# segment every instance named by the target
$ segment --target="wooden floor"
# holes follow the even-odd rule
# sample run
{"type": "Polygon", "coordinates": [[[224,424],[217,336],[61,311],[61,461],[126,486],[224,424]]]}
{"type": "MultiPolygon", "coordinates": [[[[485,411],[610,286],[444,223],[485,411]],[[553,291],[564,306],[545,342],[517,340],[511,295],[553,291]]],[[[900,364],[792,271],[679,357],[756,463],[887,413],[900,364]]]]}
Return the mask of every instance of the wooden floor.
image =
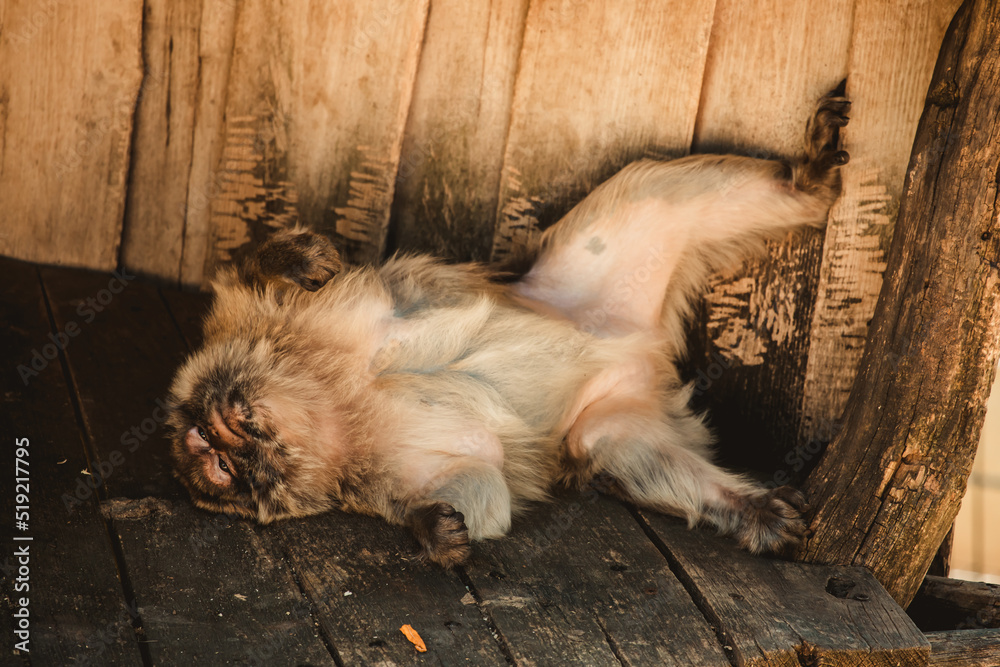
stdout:
{"type": "MultiPolygon", "coordinates": [[[[336,513],[264,527],[194,509],[170,472],[160,401],[179,362],[199,341],[198,321],[208,301],[202,296],[159,289],[141,281],[0,260],[0,349],[6,362],[0,383],[5,408],[0,416],[10,469],[15,439],[28,438],[30,518],[4,540],[4,617],[10,620],[28,596],[30,653],[16,652],[15,618],[0,636],[0,663],[43,665],[203,665],[226,664],[297,665],[453,664],[584,665],[926,665],[931,645],[869,575],[861,569],[801,565],[748,556],[728,542],[661,516],[638,512],[594,493],[568,493],[518,519],[509,538],[478,544],[469,566],[449,573],[413,560],[414,543],[405,531],[370,518],[336,513]],[[408,623],[426,642],[427,653],[419,653],[399,630],[408,623]],[[28,546],[28,571],[18,571],[17,550],[28,546]],[[11,584],[23,578],[31,593],[17,593],[11,584]]],[[[6,481],[0,506],[4,518],[14,516],[15,493],[6,481]]]]}

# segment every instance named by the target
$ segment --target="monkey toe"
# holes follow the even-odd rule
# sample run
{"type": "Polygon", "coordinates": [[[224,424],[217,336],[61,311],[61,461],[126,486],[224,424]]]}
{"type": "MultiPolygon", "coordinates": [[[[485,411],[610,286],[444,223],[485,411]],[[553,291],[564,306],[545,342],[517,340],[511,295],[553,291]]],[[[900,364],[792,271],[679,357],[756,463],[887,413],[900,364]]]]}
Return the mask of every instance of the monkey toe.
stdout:
{"type": "Polygon", "coordinates": [[[436,563],[448,569],[465,563],[471,555],[471,547],[464,515],[448,503],[436,502],[414,510],[411,516],[411,524],[416,538],[421,545],[420,559],[436,563]]]}
{"type": "Polygon", "coordinates": [[[788,546],[799,543],[805,534],[806,525],[802,518],[802,513],[807,508],[805,496],[800,492],[790,487],[783,486],[761,494],[751,499],[739,528],[735,531],[735,536],[742,547],[753,553],[770,553],[779,552],[788,546]]]}
{"type": "Polygon", "coordinates": [[[775,488],[771,493],[772,496],[788,504],[795,510],[801,514],[808,510],[808,505],[806,497],[802,492],[788,485],[775,488]]]}
{"type": "MultiPolygon", "coordinates": [[[[846,126],[850,120],[848,114],[852,105],[851,101],[835,90],[822,98],[819,103],[816,112],[810,120],[807,130],[807,154],[811,161],[819,159],[826,153],[834,153],[838,151],[839,139],[839,129],[846,126]]],[[[834,166],[833,162],[826,167],[834,166]]]]}

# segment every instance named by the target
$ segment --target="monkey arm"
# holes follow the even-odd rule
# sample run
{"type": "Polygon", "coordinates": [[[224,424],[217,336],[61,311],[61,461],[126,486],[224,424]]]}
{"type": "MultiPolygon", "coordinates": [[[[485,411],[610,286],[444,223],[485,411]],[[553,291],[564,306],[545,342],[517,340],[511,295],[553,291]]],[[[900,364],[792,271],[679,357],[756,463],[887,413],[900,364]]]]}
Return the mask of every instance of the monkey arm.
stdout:
{"type": "Polygon", "coordinates": [[[410,501],[403,522],[410,527],[421,546],[421,557],[446,567],[462,564],[471,553],[469,544],[471,540],[495,538],[503,535],[509,530],[511,521],[511,496],[503,476],[497,467],[472,457],[451,457],[454,459],[443,473],[410,501]]]}

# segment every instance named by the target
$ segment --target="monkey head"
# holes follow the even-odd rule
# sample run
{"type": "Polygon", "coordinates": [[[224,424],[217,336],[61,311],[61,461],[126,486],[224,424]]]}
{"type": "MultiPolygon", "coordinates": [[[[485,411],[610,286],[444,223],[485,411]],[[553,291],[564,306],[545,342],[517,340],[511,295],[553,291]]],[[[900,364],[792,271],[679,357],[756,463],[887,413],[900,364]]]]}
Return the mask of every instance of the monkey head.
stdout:
{"type": "Polygon", "coordinates": [[[294,396],[295,392],[281,391],[282,373],[275,373],[273,351],[265,340],[254,342],[231,340],[221,344],[210,345],[191,356],[179,371],[171,388],[168,401],[170,438],[175,474],[190,493],[194,503],[203,509],[252,518],[264,523],[287,517],[316,513],[329,508],[332,502],[314,478],[310,484],[296,484],[296,479],[314,477],[298,463],[302,457],[293,444],[304,434],[282,433],[282,420],[275,418],[278,410],[296,408],[269,400],[273,395],[294,396]]]}

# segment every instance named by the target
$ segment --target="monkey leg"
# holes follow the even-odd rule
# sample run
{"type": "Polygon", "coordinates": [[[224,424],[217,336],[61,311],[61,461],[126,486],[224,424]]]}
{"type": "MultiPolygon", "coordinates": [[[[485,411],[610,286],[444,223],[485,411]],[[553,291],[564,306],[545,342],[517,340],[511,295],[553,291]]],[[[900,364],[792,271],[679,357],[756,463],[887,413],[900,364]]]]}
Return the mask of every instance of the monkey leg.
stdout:
{"type": "Polygon", "coordinates": [[[261,244],[254,255],[246,260],[240,267],[238,276],[243,283],[251,287],[264,287],[268,282],[291,283],[309,291],[316,291],[341,270],[342,264],[338,253],[328,238],[299,227],[279,231],[261,244]]]}
{"type": "Polygon", "coordinates": [[[767,490],[753,482],[714,465],[708,458],[709,434],[701,419],[685,409],[668,415],[654,414],[652,403],[624,398],[611,398],[595,403],[584,410],[568,436],[569,454],[578,464],[576,475],[581,482],[599,471],[610,474],[625,494],[638,505],[687,519],[690,526],[705,523],[736,539],[741,546],[754,553],[775,551],[800,539],[806,527],[800,516],[805,504],[802,494],[788,487],[767,490]]]}
{"type": "Polygon", "coordinates": [[[470,541],[499,537],[509,530],[511,522],[511,497],[502,473],[493,465],[470,459],[449,470],[444,478],[438,477],[434,488],[411,505],[405,521],[411,528],[421,547],[421,557],[449,568],[464,563],[471,554],[470,541]]]}
{"type": "Polygon", "coordinates": [[[804,155],[793,162],[726,155],[694,155],[670,161],[640,160],[629,165],[598,187],[541,237],[539,258],[529,272],[513,288],[515,294],[542,312],[557,312],[585,330],[601,336],[615,336],[658,328],[665,330],[668,355],[679,357],[686,345],[684,323],[713,272],[730,270],[748,257],[764,252],[766,240],[778,240],[794,229],[823,226],[840,191],[840,167],[848,161],[848,154],[838,147],[840,129],[847,124],[850,104],[839,88],[824,96],[808,122],[804,155]]]}

